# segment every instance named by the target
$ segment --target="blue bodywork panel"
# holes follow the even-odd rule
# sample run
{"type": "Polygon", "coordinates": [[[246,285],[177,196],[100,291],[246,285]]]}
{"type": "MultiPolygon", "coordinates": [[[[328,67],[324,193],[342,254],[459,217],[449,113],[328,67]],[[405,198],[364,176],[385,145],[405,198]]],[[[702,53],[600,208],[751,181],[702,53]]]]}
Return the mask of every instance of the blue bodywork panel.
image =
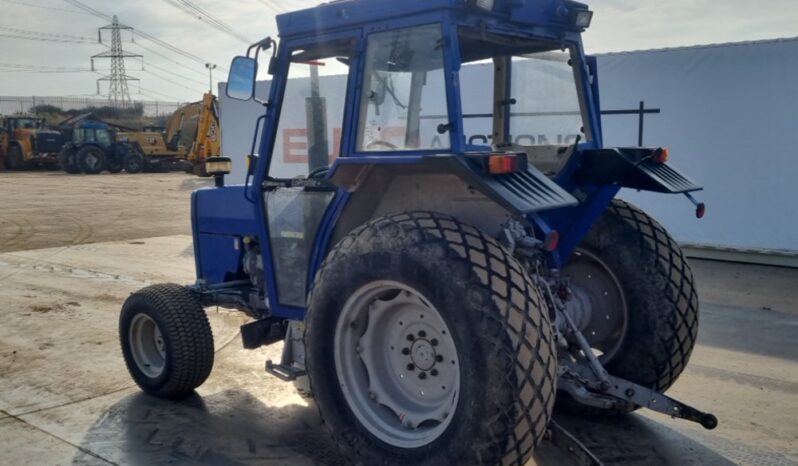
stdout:
{"type": "Polygon", "coordinates": [[[496,0],[493,11],[487,12],[469,4],[463,0],[344,0],[323,4],[313,8],[277,15],[277,22],[281,37],[285,38],[297,36],[315,35],[321,33],[371,25],[376,21],[384,21],[412,17],[439,10],[449,10],[461,16],[471,15],[499,21],[507,27],[519,27],[528,28],[532,26],[544,27],[548,26],[575,31],[583,30],[570,24],[570,15],[575,10],[587,10],[587,5],[568,0],[496,0]]]}
{"type": "Polygon", "coordinates": [[[240,245],[243,236],[258,236],[258,230],[255,220],[255,211],[252,203],[246,201],[243,186],[229,186],[231,187],[202,189],[194,192],[191,199],[192,209],[192,224],[196,271],[198,280],[204,281],[209,285],[218,284],[241,277],[241,261],[243,254],[240,245]]]}

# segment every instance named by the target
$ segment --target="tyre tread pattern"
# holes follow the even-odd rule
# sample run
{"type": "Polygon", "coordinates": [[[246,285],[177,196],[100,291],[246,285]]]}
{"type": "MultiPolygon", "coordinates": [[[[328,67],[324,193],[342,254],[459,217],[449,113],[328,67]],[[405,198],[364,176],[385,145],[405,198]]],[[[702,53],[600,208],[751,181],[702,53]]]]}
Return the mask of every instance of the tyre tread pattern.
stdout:
{"type": "MultiPolygon", "coordinates": [[[[171,344],[171,360],[167,361],[166,371],[170,371],[167,382],[154,391],[142,386],[144,390],[156,396],[167,398],[185,396],[201,385],[210,375],[214,360],[214,350],[212,330],[204,309],[198,299],[183,286],[175,284],[156,284],[140,290],[129,297],[123,308],[123,314],[128,306],[148,305],[158,310],[166,325],[162,332],[171,344]]],[[[123,351],[127,365],[132,368],[136,364],[127,352],[123,351]]],[[[123,339],[128,337],[120,332],[123,339]]]]}
{"type": "MultiPolygon", "coordinates": [[[[497,242],[470,225],[466,225],[447,215],[432,212],[414,211],[389,215],[371,221],[353,230],[330,252],[319,270],[315,283],[323,282],[326,274],[339,259],[367,247],[373,237],[399,233],[416,244],[444,243],[450,258],[465,261],[470,266],[472,283],[490,291],[490,301],[483,306],[479,317],[490,331],[481,337],[493,348],[497,366],[506,363],[504,377],[513,400],[487,399],[489,418],[483,420],[488,436],[471,445],[472,457],[478,464],[524,465],[545,433],[553,409],[556,390],[557,370],[556,353],[550,321],[537,288],[521,265],[497,242]]],[[[358,449],[357,443],[352,438],[343,438],[333,431],[336,441],[350,451],[358,449]]],[[[398,247],[409,247],[406,241],[398,247]]],[[[312,294],[309,308],[313,309],[312,294]]]]}
{"type": "Polygon", "coordinates": [[[639,232],[639,248],[653,253],[656,259],[655,272],[662,280],[664,287],[662,296],[673,310],[667,323],[669,331],[660,333],[660,344],[668,350],[661,354],[651,354],[657,379],[643,381],[642,385],[661,391],[667,390],[676,380],[687,365],[698,334],[698,297],[693,282],[692,271],[680,247],[660,224],[637,207],[620,200],[613,200],[609,213],[639,232]]]}

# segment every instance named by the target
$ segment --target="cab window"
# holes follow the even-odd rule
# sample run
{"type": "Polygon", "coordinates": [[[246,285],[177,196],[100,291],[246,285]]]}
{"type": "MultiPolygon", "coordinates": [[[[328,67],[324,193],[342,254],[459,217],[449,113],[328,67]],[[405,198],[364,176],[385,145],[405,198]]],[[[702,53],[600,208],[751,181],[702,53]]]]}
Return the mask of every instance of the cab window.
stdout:
{"type": "Polygon", "coordinates": [[[450,149],[450,138],[445,126],[449,121],[446,97],[442,30],[437,24],[371,34],[368,39],[364,80],[361,97],[357,144],[358,152],[373,152],[442,149],[450,149]],[[439,124],[443,129],[438,132],[439,124]]]}
{"type": "Polygon", "coordinates": [[[348,65],[352,52],[353,43],[350,39],[328,42],[311,48],[292,51],[287,85],[285,90],[275,146],[269,169],[269,176],[278,179],[287,179],[306,176],[325,170],[340,154],[341,139],[348,77],[348,65]]]}

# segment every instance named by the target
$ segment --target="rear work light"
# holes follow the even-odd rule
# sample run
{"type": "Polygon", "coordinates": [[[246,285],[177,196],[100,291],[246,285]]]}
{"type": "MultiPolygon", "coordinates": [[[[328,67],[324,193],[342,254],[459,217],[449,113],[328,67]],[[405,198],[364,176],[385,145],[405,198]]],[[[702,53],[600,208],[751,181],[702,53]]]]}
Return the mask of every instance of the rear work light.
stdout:
{"type": "Polygon", "coordinates": [[[574,10],[572,14],[572,19],[574,26],[585,29],[589,27],[592,21],[593,11],[587,10],[574,10]]]}
{"type": "Polygon", "coordinates": [[[492,11],[494,7],[495,1],[496,0],[472,0],[472,4],[477,7],[486,11],[492,11]]]}
{"type": "Polygon", "coordinates": [[[516,154],[503,154],[499,155],[493,155],[489,156],[488,165],[488,172],[493,175],[497,175],[513,173],[522,170],[522,165],[521,160],[516,154]]]}

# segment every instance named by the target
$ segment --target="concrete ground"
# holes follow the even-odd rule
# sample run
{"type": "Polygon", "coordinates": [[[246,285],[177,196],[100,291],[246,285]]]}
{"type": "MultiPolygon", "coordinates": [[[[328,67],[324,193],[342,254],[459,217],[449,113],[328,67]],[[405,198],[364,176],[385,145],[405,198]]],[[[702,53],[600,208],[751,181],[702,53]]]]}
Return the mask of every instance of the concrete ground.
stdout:
{"type": "MultiPolygon", "coordinates": [[[[73,176],[56,173],[0,173],[3,207],[0,218],[0,464],[189,464],[344,465],[350,462],[339,455],[320,422],[315,407],[296,395],[292,387],[263,373],[264,360],[279,357],[280,344],[250,352],[242,349],[237,327],[245,320],[234,312],[208,310],[217,345],[214,373],[192,398],[179,402],[162,401],[141,394],[128,377],[119,350],[116,326],[120,305],[133,290],[157,282],[189,283],[194,279],[189,221],[189,194],[206,182],[182,174],[73,176]]],[[[669,394],[719,416],[720,427],[706,432],[698,426],[646,412],[611,420],[559,419],[607,464],[699,464],[798,465],[798,270],[693,260],[701,298],[700,337],[690,365],[669,394]]],[[[563,464],[544,450],[538,464],[563,464]]]]}

